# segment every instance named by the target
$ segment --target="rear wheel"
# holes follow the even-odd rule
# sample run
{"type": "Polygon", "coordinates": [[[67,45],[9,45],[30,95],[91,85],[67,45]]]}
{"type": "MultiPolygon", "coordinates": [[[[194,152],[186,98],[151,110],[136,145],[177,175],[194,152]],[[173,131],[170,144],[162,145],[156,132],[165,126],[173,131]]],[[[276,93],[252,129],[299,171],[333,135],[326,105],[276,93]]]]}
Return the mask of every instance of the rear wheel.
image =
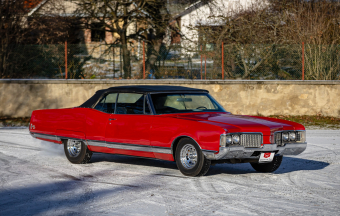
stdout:
{"type": "Polygon", "coordinates": [[[82,141],[69,139],[68,140],[64,140],[64,151],[67,158],[71,163],[78,164],[84,164],[89,162],[91,158],[92,154],[92,153],[82,141]]]}
{"type": "Polygon", "coordinates": [[[189,138],[184,138],[182,139],[181,139],[176,149],[175,157],[177,166],[181,172],[183,174],[187,176],[202,176],[206,174],[210,168],[211,162],[210,160],[206,159],[203,153],[196,142],[189,138]]]}
{"type": "Polygon", "coordinates": [[[273,161],[269,163],[250,163],[251,165],[256,171],[261,172],[267,173],[276,171],[279,167],[282,161],[283,156],[274,156],[273,161]]]}

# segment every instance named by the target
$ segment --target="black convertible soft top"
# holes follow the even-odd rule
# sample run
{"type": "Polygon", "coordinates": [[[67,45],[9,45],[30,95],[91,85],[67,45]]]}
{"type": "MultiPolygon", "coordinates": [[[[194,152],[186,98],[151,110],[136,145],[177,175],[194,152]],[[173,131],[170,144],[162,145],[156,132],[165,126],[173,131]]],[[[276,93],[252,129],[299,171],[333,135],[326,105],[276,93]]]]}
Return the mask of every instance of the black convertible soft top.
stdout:
{"type": "Polygon", "coordinates": [[[172,92],[176,93],[183,92],[201,92],[208,93],[208,91],[203,89],[198,89],[179,86],[154,85],[133,85],[129,86],[121,86],[113,87],[106,89],[98,90],[93,96],[80,106],[78,107],[91,108],[92,108],[104,94],[117,92],[118,93],[158,93],[172,92]]]}

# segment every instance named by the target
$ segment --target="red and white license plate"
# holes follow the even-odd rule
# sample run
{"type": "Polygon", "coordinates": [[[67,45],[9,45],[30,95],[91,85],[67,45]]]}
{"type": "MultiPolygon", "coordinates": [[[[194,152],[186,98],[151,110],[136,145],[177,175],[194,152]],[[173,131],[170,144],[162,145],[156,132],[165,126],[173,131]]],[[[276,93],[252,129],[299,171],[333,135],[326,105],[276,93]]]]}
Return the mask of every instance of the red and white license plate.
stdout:
{"type": "Polygon", "coordinates": [[[263,152],[265,153],[261,153],[260,157],[259,162],[270,162],[272,161],[275,154],[274,152],[263,152]]]}

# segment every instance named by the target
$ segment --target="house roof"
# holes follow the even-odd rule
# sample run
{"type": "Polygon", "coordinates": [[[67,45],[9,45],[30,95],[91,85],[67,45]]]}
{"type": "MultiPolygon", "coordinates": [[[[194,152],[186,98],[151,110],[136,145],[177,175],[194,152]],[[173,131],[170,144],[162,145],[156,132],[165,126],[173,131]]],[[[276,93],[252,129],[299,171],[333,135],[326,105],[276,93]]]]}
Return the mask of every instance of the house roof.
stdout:
{"type": "Polygon", "coordinates": [[[205,2],[199,1],[191,5],[186,8],[185,9],[184,11],[175,16],[174,16],[173,20],[176,20],[178,18],[188,14],[207,4],[207,2],[205,2]]]}
{"type": "Polygon", "coordinates": [[[29,9],[31,9],[29,13],[28,12],[28,16],[30,16],[36,11],[49,0],[29,0],[26,2],[31,2],[29,9]]]}
{"type": "Polygon", "coordinates": [[[26,9],[30,9],[34,8],[44,0],[25,0],[24,2],[24,6],[26,9]]]}

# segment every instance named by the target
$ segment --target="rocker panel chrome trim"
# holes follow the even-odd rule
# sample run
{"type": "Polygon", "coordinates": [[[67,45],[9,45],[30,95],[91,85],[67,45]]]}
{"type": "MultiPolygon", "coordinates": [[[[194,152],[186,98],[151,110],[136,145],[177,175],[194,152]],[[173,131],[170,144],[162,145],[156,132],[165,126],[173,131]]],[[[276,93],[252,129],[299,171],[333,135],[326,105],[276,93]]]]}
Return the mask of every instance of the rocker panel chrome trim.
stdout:
{"type": "Polygon", "coordinates": [[[146,146],[134,144],[118,143],[106,143],[105,141],[91,140],[86,140],[75,138],[68,137],[64,137],[53,135],[30,132],[31,136],[35,138],[40,138],[50,140],[60,141],[63,139],[68,139],[84,141],[86,145],[102,147],[117,149],[129,150],[138,151],[151,152],[156,153],[171,154],[171,148],[155,146],[146,146]]]}
{"type": "Polygon", "coordinates": [[[171,154],[171,148],[152,146],[146,146],[134,144],[118,143],[112,143],[114,142],[107,143],[104,141],[97,141],[87,140],[88,145],[93,146],[110,148],[115,149],[127,150],[140,151],[157,153],[170,154],[171,154]]]}

